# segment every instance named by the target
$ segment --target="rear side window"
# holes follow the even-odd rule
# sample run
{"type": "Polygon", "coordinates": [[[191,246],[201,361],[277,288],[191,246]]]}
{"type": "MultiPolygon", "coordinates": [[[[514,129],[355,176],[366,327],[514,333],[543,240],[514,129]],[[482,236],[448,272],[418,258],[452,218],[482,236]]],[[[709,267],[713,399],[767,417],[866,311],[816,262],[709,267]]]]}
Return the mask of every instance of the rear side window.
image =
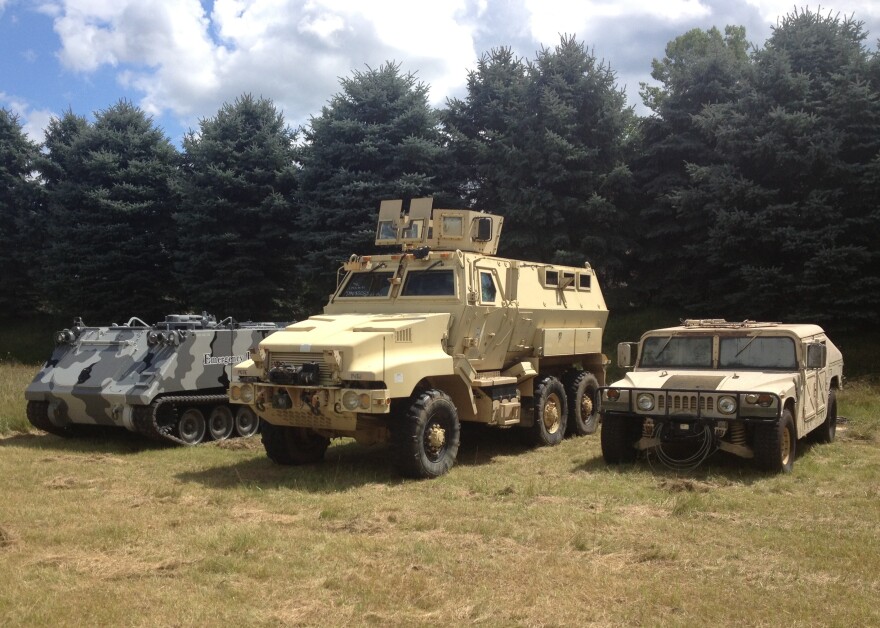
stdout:
{"type": "Polygon", "coordinates": [[[442,269],[441,270],[419,271],[408,271],[400,296],[456,296],[453,269],[442,269]]]}

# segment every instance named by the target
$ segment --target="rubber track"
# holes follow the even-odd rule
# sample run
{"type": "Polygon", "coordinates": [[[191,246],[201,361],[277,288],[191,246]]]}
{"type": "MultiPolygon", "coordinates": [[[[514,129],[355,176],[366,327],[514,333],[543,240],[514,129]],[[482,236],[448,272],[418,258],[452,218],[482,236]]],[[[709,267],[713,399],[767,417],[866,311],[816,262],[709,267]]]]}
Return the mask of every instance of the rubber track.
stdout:
{"type": "Polygon", "coordinates": [[[137,432],[155,440],[166,441],[181,445],[189,446],[191,445],[173,434],[174,425],[159,426],[157,420],[158,409],[162,405],[169,403],[184,405],[202,405],[228,402],[228,397],[224,395],[180,395],[164,397],[155,401],[150,406],[135,406],[132,417],[137,432]]]}

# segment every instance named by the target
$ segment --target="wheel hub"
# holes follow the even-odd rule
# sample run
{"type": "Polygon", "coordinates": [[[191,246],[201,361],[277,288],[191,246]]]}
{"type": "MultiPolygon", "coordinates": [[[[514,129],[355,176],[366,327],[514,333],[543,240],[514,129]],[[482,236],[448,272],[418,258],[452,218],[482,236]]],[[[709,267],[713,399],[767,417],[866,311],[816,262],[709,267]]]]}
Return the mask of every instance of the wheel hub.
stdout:
{"type": "Polygon", "coordinates": [[[554,433],[559,428],[560,420],[560,407],[559,400],[554,396],[549,397],[544,407],[543,418],[546,429],[550,433],[554,433]]]}
{"type": "Polygon", "coordinates": [[[593,402],[590,396],[585,394],[582,398],[581,405],[581,417],[585,420],[592,415],[593,411],[593,402]]]}
{"type": "Polygon", "coordinates": [[[787,465],[789,461],[790,454],[791,448],[791,435],[788,429],[784,429],[780,440],[781,452],[781,460],[783,465],[787,465]]]}
{"type": "Polygon", "coordinates": [[[426,444],[429,450],[435,453],[442,449],[446,443],[446,434],[444,428],[435,423],[430,425],[426,432],[426,444]]]}

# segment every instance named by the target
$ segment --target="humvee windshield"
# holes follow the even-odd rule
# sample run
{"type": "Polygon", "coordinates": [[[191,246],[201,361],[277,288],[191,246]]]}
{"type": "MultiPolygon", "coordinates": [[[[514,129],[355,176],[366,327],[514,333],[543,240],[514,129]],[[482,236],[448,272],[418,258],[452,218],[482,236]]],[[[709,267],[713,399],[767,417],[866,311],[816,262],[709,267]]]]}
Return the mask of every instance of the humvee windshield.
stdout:
{"type": "Polygon", "coordinates": [[[456,296],[453,269],[410,271],[407,275],[400,296],[456,296]]]}
{"type": "Polygon", "coordinates": [[[643,344],[641,362],[641,367],[712,368],[712,336],[666,336],[664,337],[648,337],[643,344]]]}
{"type": "Polygon", "coordinates": [[[391,285],[391,280],[393,275],[393,271],[377,272],[370,272],[368,271],[351,273],[347,282],[339,296],[342,297],[384,297],[388,295],[391,285]]]}
{"type": "Polygon", "coordinates": [[[724,337],[720,338],[719,368],[765,369],[772,370],[797,370],[797,360],[794,342],[791,338],[783,337],[724,337]]]}

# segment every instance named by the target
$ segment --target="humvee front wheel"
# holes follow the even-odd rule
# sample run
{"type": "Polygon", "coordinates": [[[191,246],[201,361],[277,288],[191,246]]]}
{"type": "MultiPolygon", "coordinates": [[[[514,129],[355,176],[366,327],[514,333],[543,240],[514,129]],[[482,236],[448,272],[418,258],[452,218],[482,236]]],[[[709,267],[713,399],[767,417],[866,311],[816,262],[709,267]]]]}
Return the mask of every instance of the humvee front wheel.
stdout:
{"type": "Polygon", "coordinates": [[[188,408],[181,416],[178,423],[178,434],[181,441],[188,445],[194,445],[200,443],[204,438],[206,431],[206,422],[203,414],[198,408],[188,408]]]}
{"type": "Polygon", "coordinates": [[[624,416],[603,416],[600,438],[602,454],[607,464],[617,464],[630,463],[635,462],[638,452],[634,445],[639,439],[642,429],[642,421],[624,416]]]}
{"type": "Polygon", "coordinates": [[[329,439],[308,428],[281,426],[264,423],[262,429],[262,441],[268,457],[275,463],[283,465],[301,465],[315,463],[322,460],[329,445],[329,439]]]}
{"type": "Polygon", "coordinates": [[[208,419],[208,430],[212,439],[218,441],[227,439],[231,436],[234,428],[234,419],[231,411],[227,406],[221,405],[214,408],[211,412],[208,419]]]}
{"type": "Polygon", "coordinates": [[[596,431],[599,419],[598,402],[598,382],[592,373],[585,371],[578,371],[571,374],[566,380],[566,387],[568,411],[568,420],[567,429],[568,433],[580,436],[591,435],[596,431]]]}
{"type": "Polygon", "coordinates": [[[445,474],[454,465],[460,441],[460,424],[456,408],[449,396],[440,390],[432,389],[419,394],[402,418],[395,422],[393,429],[394,463],[398,471],[403,475],[415,478],[433,478],[445,474]]]}
{"type": "Polygon", "coordinates": [[[534,389],[534,422],[530,430],[531,443],[536,446],[551,446],[559,444],[563,439],[566,429],[568,413],[565,390],[562,384],[556,377],[546,376],[536,381],[534,389]]]}
{"type": "Polygon", "coordinates": [[[834,441],[836,435],[837,417],[837,406],[835,389],[830,389],[826,405],[826,418],[822,425],[813,431],[815,441],[821,443],[830,443],[834,441]]]}
{"type": "Polygon", "coordinates": [[[248,437],[256,434],[260,426],[260,420],[250,408],[242,405],[238,409],[235,416],[235,430],[238,435],[242,437],[248,437]]]}
{"type": "Polygon", "coordinates": [[[792,472],[796,451],[796,437],[793,419],[790,411],[786,409],[776,424],[757,425],[754,431],[753,449],[757,466],[766,471],[780,473],[788,473],[792,472]]]}

